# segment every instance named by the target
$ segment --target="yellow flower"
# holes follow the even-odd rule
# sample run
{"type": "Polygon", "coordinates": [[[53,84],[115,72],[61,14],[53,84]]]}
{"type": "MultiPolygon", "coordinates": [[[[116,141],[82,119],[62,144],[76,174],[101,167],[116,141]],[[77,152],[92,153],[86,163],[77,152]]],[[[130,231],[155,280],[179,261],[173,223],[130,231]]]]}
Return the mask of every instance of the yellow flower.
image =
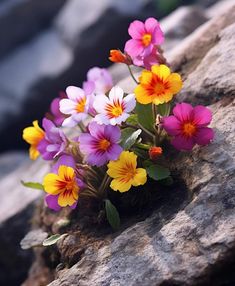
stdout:
{"type": "Polygon", "coordinates": [[[32,160],[36,160],[39,155],[39,151],[38,153],[37,147],[39,143],[45,136],[45,134],[43,130],[39,127],[38,122],[36,119],[34,122],[33,120],[33,126],[28,127],[23,130],[23,139],[28,143],[31,145],[29,151],[29,155],[32,160]]]}
{"type": "Polygon", "coordinates": [[[153,65],[150,71],[144,69],[139,79],[140,83],[135,90],[136,100],[142,104],[146,104],[153,103],[157,105],[169,102],[173,97],[173,95],[177,93],[181,90],[182,86],[182,82],[181,77],[178,73],[171,73],[170,69],[165,65],[153,65]]]}
{"type": "Polygon", "coordinates": [[[63,165],[61,165],[58,170],[58,174],[50,173],[45,176],[43,181],[43,185],[45,190],[48,194],[55,195],[59,195],[58,198],[58,202],[59,206],[64,207],[68,205],[71,206],[78,200],[78,192],[80,188],[79,187],[76,180],[75,170],[71,167],[63,165]]]}
{"type": "Polygon", "coordinates": [[[129,190],[133,184],[133,186],[136,186],[143,185],[146,183],[147,179],[147,174],[145,169],[141,168],[137,168],[137,156],[132,152],[127,151],[123,151],[120,156],[118,160],[109,162],[108,167],[107,174],[114,179],[111,181],[110,187],[115,191],[125,192],[129,190]]]}

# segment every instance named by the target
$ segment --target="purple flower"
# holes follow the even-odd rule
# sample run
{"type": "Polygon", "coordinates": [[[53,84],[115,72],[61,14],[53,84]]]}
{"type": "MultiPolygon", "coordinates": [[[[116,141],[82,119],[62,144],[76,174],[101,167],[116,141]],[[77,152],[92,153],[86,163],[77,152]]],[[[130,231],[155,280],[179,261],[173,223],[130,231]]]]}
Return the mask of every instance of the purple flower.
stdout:
{"type": "Polygon", "coordinates": [[[113,85],[113,83],[111,75],[108,71],[109,70],[102,68],[94,67],[90,69],[87,74],[87,80],[83,85],[84,90],[89,93],[105,93],[111,89],[113,85]]]}
{"type": "Polygon", "coordinates": [[[212,129],[207,127],[210,123],[212,119],[212,115],[211,111],[207,108],[199,105],[193,108],[190,104],[184,103],[180,103],[175,106],[173,110],[173,115],[163,118],[163,127],[169,135],[174,136],[171,142],[174,147],[179,150],[191,150],[195,144],[202,145],[206,145],[210,143],[214,136],[214,133],[212,129]]]}
{"type": "Polygon", "coordinates": [[[41,154],[44,160],[52,160],[57,156],[62,153],[65,149],[67,144],[67,140],[66,137],[62,131],[58,128],[57,128],[53,122],[45,118],[44,117],[42,124],[43,127],[45,131],[45,136],[39,143],[37,148],[38,150],[41,154]]]}
{"type": "Polygon", "coordinates": [[[65,92],[60,92],[60,94],[59,98],[56,98],[51,102],[50,109],[51,116],[49,117],[52,117],[52,121],[54,122],[56,126],[61,126],[66,116],[65,114],[61,113],[60,109],[59,108],[59,103],[61,99],[66,98],[67,98],[67,96],[65,92]]]}
{"type": "Polygon", "coordinates": [[[89,133],[84,133],[79,136],[79,146],[80,150],[85,156],[87,163],[91,165],[102,166],[110,160],[116,160],[119,156],[122,151],[122,149],[118,144],[121,134],[119,127],[115,126],[107,125],[100,125],[95,122],[91,122],[88,127],[89,133]]]}
{"type": "MultiPolygon", "coordinates": [[[[77,171],[76,168],[76,164],[73,158],[74,157],[72,157],[68,155],[62,155],[58,160],[53,166],[51,172],[55,174],[57,174],[59,170],[60,166],[65,166],[70,167],[77,171]]],[[[55,211],[59,211],[61,208],[61,207],[58,203],[59,195],[61,194],[55,195],[48,194],[45,198],[46,205],[51,209],[55,211]]],[[[78,178],[76,178],[76,183],[79,187],[79,189],[81,189],[85,186],[84,185],[83,181],[78,178]]],[[[70,207],[71,209],[75,209],[77,205],[77,201],[72,205],[70,207]]]]}

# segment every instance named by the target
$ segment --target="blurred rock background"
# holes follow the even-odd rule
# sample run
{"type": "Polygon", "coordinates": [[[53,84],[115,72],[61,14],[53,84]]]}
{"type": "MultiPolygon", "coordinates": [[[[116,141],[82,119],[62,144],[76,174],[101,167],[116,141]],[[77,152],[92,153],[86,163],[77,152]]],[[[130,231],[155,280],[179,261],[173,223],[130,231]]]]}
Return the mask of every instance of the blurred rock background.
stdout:
{"type": "MultiPolygon", "coordinates": [[[[59,91],[65,90],[68,85],[75,85],[80,86],[86,75],[87,70],[93,66],[108,67],[112,64],[108,60],[109,50],[113,48],[122,48],[128,37],[127,29],[131,21],[135,19],[143,19],[152,16],[160,20],[166,37],[165,50],[170,52],[181,41],[201,25],[232,4],[233,0],[143,0],[63,0],[43,1],[37,0],[0,0],[0,139],[0,193],[1,197],[0,212],[0,285],[19,285],[25,280],[33,258],[31,251],[20,250],[19,243],[30,227],[30,222],[36,199],[40,196],[40,192],[26,190],[18,184],[20,180],[36,174],[38,179],[43,176],[46,167],[40,162],[35,168],[29,161],[26,151],[28,147],[21,139],[22,129],[36,119],[41,119],[47,110],[52,99],[58,96],[59,91]]],[[[126,77],[127,72],[124,66],[114,65],[110,69],[116,82],[126,77]]]]}

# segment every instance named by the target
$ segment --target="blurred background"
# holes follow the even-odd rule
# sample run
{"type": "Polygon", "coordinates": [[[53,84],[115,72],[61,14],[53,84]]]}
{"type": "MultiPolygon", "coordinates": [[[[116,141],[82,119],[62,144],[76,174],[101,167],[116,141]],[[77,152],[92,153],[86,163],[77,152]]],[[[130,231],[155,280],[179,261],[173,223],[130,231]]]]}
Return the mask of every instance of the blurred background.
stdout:
{"type": "MultiPolygon", "coordinates": [[[[80,86],[85,79],[88,69],[94,66],[103,67],[108,67],[112,64],[108,59],[110,49],[123,48],[126,41],[129,37],[127,31],[130,22],[136,19],[144,20],[151,15],[161,21],[162,28],[166,38],[164,49],[168,51],[175,47],[182,39],[191,33],[199,26],[216,14],[220,6],[210,6],[220,2],[229,2],[229,0],[218,1],[214,0],[59,0],[0,0],[0,36],[1,40],[0,49],[0,180],[29,159],[27,152],[28,146],[22,139],[22,129],[30,124],[33,120],[42,118],[47,110],[52,99],[58,96],[60,91],[64,91],[68,85],[80,86]]],[[[28,270],[32,260],[32,253],[22,251],[19,246],[19,242],[27,231],[29,227],[27,223],[32,213],[32,208],[25,207],[28,203],[17,210],[8,213],[0,210],[0,285],[20,285],[26,278],[28,270]]],[[[125,67],[115,65],[110,68],[116,82],[126,76],[127,72],[125,67]]],[[[0,192],[5,194],[14,190],[5,190],[2,182],[0,192]]],[[[14,201],[19,201],[18,192],[14,201]]]]}

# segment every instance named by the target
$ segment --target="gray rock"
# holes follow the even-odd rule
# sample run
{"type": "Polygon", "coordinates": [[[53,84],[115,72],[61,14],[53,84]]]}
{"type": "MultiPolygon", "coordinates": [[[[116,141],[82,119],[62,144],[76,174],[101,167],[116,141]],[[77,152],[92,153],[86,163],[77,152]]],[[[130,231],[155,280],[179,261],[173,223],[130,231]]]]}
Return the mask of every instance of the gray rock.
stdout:
{"type": "Polygon", "coordinates": [[[198,6],[184,6],[179,8],[172,13],[161,21],[161,26],[165,36],[165,42],[163,46],[164,50],[169,50],[177,45],[184,38],[190,34],[198,27],[207,21],[208,19],[203,9],[198,6]]]}
{"type": "Polygon", "coordinates": [[[21,240],[20,244],[22,249],[27,250],[25,249],[29,249],[33,247],[42,246],[43,241],[48,237],[48,233],[45,232],[41,229],[36,229],[27,233],[25,237],[21,240]]]}
{"type": "Polygon", "coordinates": [[[0,57],[1,57],[13,49],[19,44],[24,42],[28,40],[37,33],[49,25],[53,17],[59,10],[62,6],[66,0],[48,1],[20,0],[9,0],[7,1],[0,1],[0,38],[2,39],[0,47],[0,57]]]}
{"type": "Polygon", "coordinates": [[[28,160],[28,155],[26,152],[22,151],[10,151],[12,152],[7,152],[0,155],[0,180],[5,176],[13,171],[19,167],[20,165],[28,160]]]}
{"type": "Polygon", "coordinates": [[[208,17],[212,18],[217,16],[219,11],[219,13],[221,13],[225,12],[235,4],[235,1],[233,0],[223,0],[221,1],[217,1],[219,2],[215,4],[207,9],[206,13],[208,16],[208,17]]]}
{"type": "MultiPolygon", "coordinates": [[[[182,71],[186,80],[185,86],[189,88],[192,81],[191,93],[187,98],[187,102],[208,104],[216,101],[211,98],[216,90],[220,91],[216,103],[209,105],[213,112],[213,120],[212,125],[216,134],[213,143],[203,148],[195,148],[190,154],[182,152],[174,155],[169,163],[174,173],[184,181],[188,190],[192,195],[192,200],[172,218],[161,218],[156,211],[147,219],[128,228],[119,234],[110,244],[95,251],[89,249],[73,267],[60,271],[56,279],[49,286],[102,285],[133,285],[137,286],[162,285],[183,285],[187,286],[200,285],[234,285],[235,278],[233,272],[235,241],[235,180],[234,176],[235,168],[235,104],[234,93],[227,99],[227,91],[234,92],[234,77],[229,73],[234,71],[232,65],[231,47],[234,46],[234,16],[235,6],[224,15],[212,20],[193,35],[188,37],[175,54],[180,56],[171,59],[173,69],[182,71]],[[223,71],[227,76],[227,82],[221,75],[217,78],[210,68],[223,71]],[[218,273],[221,268],[220,274],[228,268],[231,279],[229,280],[227,276],[219,277],[218,273]],[[199,73],[202,69],[203,63],[210,72],[199,73]],[[207,79],[215,85],[209,84],[206,89],[203,84],[207,79]],[[192,93],[194,89],[202,93],[199,101],[196,93],[192,93]],[[188,54],[191,47],[193,54],[188,54]],[[195,80],[197,75],[198,89],[195,80]],[[198,35],[202,36],[200,41],[198,35]],[[204,47],[203,43],[209,45],[204,47]]],[[[127,78],[123,83],[127,86],[133,84],[127,78]]]]}
{"type": "Polygon", "coordinates": [[[101,285],[171,285],[196,285],[206,281],[211,285],[218,285],[210,282],[213,268],[229,259],[231,252],[235,246],[235,217],[234,213],[235,201],[235,180],[233,175],[235,170],[234,157],[235,153],[234,136],[235,128],[233,123],[235,119],[235,111],[234,102],[224,107],[219,104],[212,106],[214,114],[213,126],[216,131],[216,137],[213,144],[202,149],[196,148],[191,155],[182,154],[175,158],[172,166],[179,175],[185,182],[189,191],[193,193],[193,200],[170,221],[165,221],[159,231],[159,218],[157,212],[146,220],[129,228],[123,232],[109,245],[100,249],[97,253],[87,252],[81,260],[71,268],[61,272],[57,280],[51,283],[50,286],[101,285]]]}
{"type": "Polygon", "coordinates": [[[25,163],[15,170],[1,179],[0,184],[1,207],[0,210],[0,269],[1,267],[0,276],[0,285],[20,285],[22,281],[24,281],[27,275],[28,270],[33,260],[33,254],[31,250],[23,251],[20,246],[20,242],[29,230],[31,226],[31,221],[35,207],[35,201],[41,197],[41,191],[35,190],[27,189],[20,184],[20,180],[40,181],[49,168],[40,161],[31,163],[25,163]]]}

